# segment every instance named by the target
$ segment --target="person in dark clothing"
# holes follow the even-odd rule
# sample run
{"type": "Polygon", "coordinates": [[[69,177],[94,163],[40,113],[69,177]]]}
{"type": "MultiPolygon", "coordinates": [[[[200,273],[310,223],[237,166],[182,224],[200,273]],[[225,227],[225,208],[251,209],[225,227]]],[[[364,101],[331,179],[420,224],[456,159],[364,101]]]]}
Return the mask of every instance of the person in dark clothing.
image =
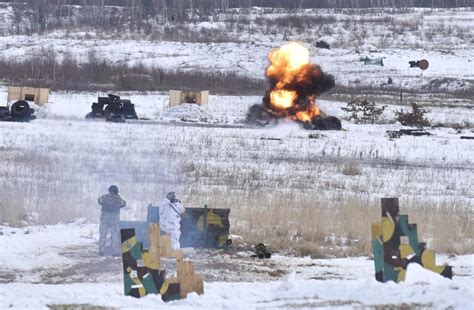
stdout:
{"type": "Polygon", "coordinates": [[[101,196],[98,200],[98,204],[102,206],[101,210],[100,225],[99,230],[100,234],[99,241],[99,255],[111,254],[115,256],[120,255],[120,232],[119,227],[120,209],[126,206],[126,201],[121,198],[118,194],[119,191],[117,185],[112,185],[108,188],[109,193],[101,196]],[[110,230],[111,237],[111,251],[109,252],[106,247],[107,235],[110,230]]]}

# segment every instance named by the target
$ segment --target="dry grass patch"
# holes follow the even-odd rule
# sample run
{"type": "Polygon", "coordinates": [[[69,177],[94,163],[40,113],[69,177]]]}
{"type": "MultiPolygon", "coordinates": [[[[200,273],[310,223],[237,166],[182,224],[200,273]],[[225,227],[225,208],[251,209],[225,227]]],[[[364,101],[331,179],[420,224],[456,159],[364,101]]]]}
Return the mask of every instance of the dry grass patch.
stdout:
{"type": "Polygon", "coordinates": [[[353,176],[362,175],[362,170],[360,166],[354,163],[347,163],[349,164],[345,164],[342,170],[342,174],[348,176],[353,176]]]}
{"type": "MultiPolygon", "coordinates": [[[[263,199],[264,194],[252,194],[238,204],[230,206],[222,203],[226,199],[221,200],[220,207],[231,207],[231,233],[242,236],[246,243],[250,245],[262,242],[274,250],[301,255],[308,255],[314,257],[339,257],[361,255],[371,255],[371,223],[381,220],[380,200],[369,201],[359,197],[355,197],[342,201],[324,201],[316,195],[304,200],[297,196],[278,194],[271,204],[263,199]],[[256,206],[248,207],[253,202],[256,206]]],[[[419,237],[420,241],[427,242],[429,248],[439,252],[453,254],[464,254],[474,252],[472,220],[472,211],[465,209],[459,210],[451,206],[441,207],[425,205],[415,201],[410,204],[402,200],[400,203],[401,213],[409,215],[409,222],[418,224],[419,237]]]]}

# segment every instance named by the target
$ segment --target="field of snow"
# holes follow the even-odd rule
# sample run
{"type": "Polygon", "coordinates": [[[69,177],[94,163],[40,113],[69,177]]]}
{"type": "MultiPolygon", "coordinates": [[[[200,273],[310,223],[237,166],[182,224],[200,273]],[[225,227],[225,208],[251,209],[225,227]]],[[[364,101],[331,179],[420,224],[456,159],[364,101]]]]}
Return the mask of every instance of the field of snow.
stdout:
{"type": "MultiPolygon", "coordinates": [[[[158,203],[166,192],[175,189],[188,206],[210,206],[231,208],[234,233],[270,242],[274,232],[274,225],[278,225],[281,243],[285,240],[313,240],[324,234],[362,242],[356,253],[367,253],[368,239],[363,238],[370,228],[365,221],[378,218],[380,197],[400,196],[402,209],[412,215],[413,221],[426,223],[421,231],[430,246],[452,253],[471,253],[474,244],[469,220],[472,216],[474,201],[472,185],[474,143],[460,139],[461,135],[472,135],[472,127],[460,131],[447,127],[429,129],[433,136],[423,137],[405,137],[390,140],[385,131],[403,128],[394,121],[393,111],[402,107],[391,106],[385,113],[382,125],[358,125],[345,121],[342,131],[318,132],[307,131],[296,124],[284,122],[277,126],[258,129],[241,124],[250,105],[258,103],[259,97],[211,96],[209,106],[181,106],[170,109],[166,107],[168,98],[165,94],[123,94],[123,98],[131,98],[140,117],[150,119],[119,124],[83,119],[97,93],[52,93],[48,106],[36,109],[39,118],[29,123],[0,123],[2,150],[1,183],[6,203],[2,204],[2,218],[13,223],[54,223],[82,216],[97,222],[99,211],[94,200],[115,182],[130,205],[122,217],[126,219],[144,219],[147,204],[158,203]],[[452,223],[452,230],[441,230],[436,227],[447,220],[452,223]],[[284,225],[277,224],[282,216],[287,219],[284,225]],[[266,215],[269,210],[280,216],[270,217],[266,215]],[[352,219],[352,224],[337,217],[352,219]],[[268,218],[267,222],[258,221],[259,217],[268,218]],[[351,200],[356,204],[346,206],[351,200]]],[[[440,124],[472,119],[473,112],[469,107],[447,108],[433,108],[428,117],[440,124]]],[[[341,107],[344,103],[320,100],[320,108],[332,115],[344,117],[341,107]]]]}
{"type": "MultiPolygon", "coordinates": [[[[474,256],[438,257],[439,263],[447,263],[453,266],[454,278],[449,280],[415,265],[409,265],[405,282],[401,284],[390,283],[382,284],[374,281],[373,261],[366,257],[334,259],[316,259],[276,255],[266,261],[250,257],[250,253],[244,252],[225,254],[213,251],[197,251],[187,255],[196,262],[196,270],[204,274],[206,279],[204,295],[189,294],[187,299],[170,302],[167,306],[179,309],[250,309],[273,308],[324,308],[407,307],[445,309],[451,307],[457,309],[470,309],[474,295],[474,256]]],[[[158,296],[151,295],[141,299],[123,296],[121,258],[102,258],[96,254],[98,227],[83,220],[78,220],[70,223],[47,226],[30,226],[22,229],[0,226],[0,240],[3,251],[0,267],[0,308],[25,308],[44,309],[55,306],[97,306],[117,308],[152,308],[166,306],[158,296]]]]}
{"type": "Polygon", "coordinates": [[[444,92],[470,95],[474,88],[474,69],[471,26],[474,19],[474,12],[467,10],[416,11],[411,12],[387,14],[383,13],[344,14],[322,11],[293,14],[292,18],[310,19],[298,27],[278,25],[274,20],[288,15],[255,11],[246,15],[248,26],[232,22],[237,16],[231,14],[221,16],[222,22],[186,25],[188,31],[198,31],[203,28],[210,28],[232,37],[218,43],[179,42],[142,38],[131,35],[103,34],[91,31],[69,31],[58,30],[42,35],[0,36],[0,51],[2,59],[23,60],[33,57],[46,57],[53,52],[60,61],[67,53],[81,63],[87,62],[89,52],[93,50],[100,59],[106,59],[113,63],[142,64],[167,70],[218,72],[231,72],[254,79],[263,79],[269,51],[291,40],[302,42],[311,49],[312,61],[321,65],[323,70],[335,76],[337,86],[353,89],[367,88],[384,91],[416,91],[440,93],[444,92]],[[408,61],[424,59],[429,60],[430,68],[423,72],[417,68],[409,69],[408,61]],[[384,66],[366,66],[359,60],[365,57],[383,58],[384,66]],[[314,43],[322,38],[333,46],[330,50],[315,48],[314,43]]]}
{"type": "MultiPolygon", "coordinates": [[[[235,96],[211,94],[208,106],[184,105],[168,109],[168,93],[120,93],[123,99],[131,99],[141,120],[121,124],[83,118],[100,93],[52,92],[46,107],[35,107],[37,119],[28,123],[0,122],[0,285],[0,308],[44,308],[64,305],[127,308],[149,308],[165,305],[157,295],[138,300],[123,296],[121,258],[97,256],[99,206],[95,200],[112,184],[117,184],[128,205],[120,217],[126,220],[145,220],[147,204],[160,202],[165,193],[174,190],[187,208],[203,206],[230,208],[231,232],[236,238],[232,252],[196,251],[187,254],[205,276],[205,294],[167,304],[178,309],[345,308],[440,308],[471,309],[474,298],[474,155],[474,140],[463,140],[461,136],[474,136],[474,113],[472,97],[474,81],[472,9],[448,10],[419,10],[349,14],[327,11],[298,11],[292,16],[282,11],[253,8],[248,11],[233,11],[215,16],[215,21],[176,25],[176,35],[186,29],[196,40],[168,40],[131,33],[101,33],[90,29],[56,30],[44,34],[0,36],[0,58],[7,60],[41,59],[54,52],[59,61],[68,54],[85,64],[91,51],[112,63],[143,64],[167,70],[218,72],[229,72],[255,79],[262,79],[269,51],[289,40],[301,41],[310,48],[312,60],[334,76],[341,92],[316,100],[321,111],[342,119],[342,131],[308,131],[288,120],[265,128],[243,124],[249,106],[260,102],[263,94],[235,96]],[[448,280],[410,264],[405,284],[376,283],[370,251],[370,223],[380,219],[381,197],[400,197],[400,213],[409,215],[409,222],[418,224],[420,239],[438,254],[438,262],[453,265],[454,279],[448,280]],[[396,122],[394,112],[405,108],[412,99],[429,109],[430,136],[389,138],[385,131],[405,128],[396,122]],[[359,93],[370,94],[377,104],[388,104],[379,123],[371,125],[353,124],[341,109],[359,93]],[[250,258],[250,246],[263,241],[275,254],[268,261],[250,258]],[[408,69],[408,61],[425,58],[430,62],[429,70],[408,69]],[[364,66],[360,59],[383,57],[384,67],[364,66]],[[314,48],[315,41],[322,39],[332,44],[330,50],[314,48]],[[403,105],[397,100],[401,88],[404,92],[403,105]]],[[[11,34],[12,10],[0,5],[0,34],[11,34]]],[[[6,86],[0,86],[0,105],[6,101],[6,86]]]]}

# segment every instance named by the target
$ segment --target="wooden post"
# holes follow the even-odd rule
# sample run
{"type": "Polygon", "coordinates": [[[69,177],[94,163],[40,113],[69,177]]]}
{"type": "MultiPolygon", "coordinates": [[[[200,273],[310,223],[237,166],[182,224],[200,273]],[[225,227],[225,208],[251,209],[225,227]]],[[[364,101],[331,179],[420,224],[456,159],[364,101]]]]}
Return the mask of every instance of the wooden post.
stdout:
{"type": "Polygon", "coordinates": [[[187,293],[194,291],[194,281],[195,283],[194,274],[194,266],[192,261],[181,261],[183,262],[177,264],[177,277],[180,284],[180,292],[181,298],[186,298],[187,293]]]}
{"type": "Polygon", "coordinates": [[[165,236],[160,236],[160,257],[168,257],[172,256],[171,241],[171,239],[169,235],[163,235],[165,236]]]}
{"type": "Polygon", "coordinates": [[[193,292],[194,290],[197,294],[202,295],[204,292],[204,279],[203,275],[195,273],[194,280],[194,287],[193,292]]]}
{"type": "Polygon", "coordinates": [[[159,270],[160,266],[160,228],[159,224],[149,224],[149,240],[150,242],[149,251],[151,258],[151,262],[153,267],[158,267],[155,269],[159,270]]]}

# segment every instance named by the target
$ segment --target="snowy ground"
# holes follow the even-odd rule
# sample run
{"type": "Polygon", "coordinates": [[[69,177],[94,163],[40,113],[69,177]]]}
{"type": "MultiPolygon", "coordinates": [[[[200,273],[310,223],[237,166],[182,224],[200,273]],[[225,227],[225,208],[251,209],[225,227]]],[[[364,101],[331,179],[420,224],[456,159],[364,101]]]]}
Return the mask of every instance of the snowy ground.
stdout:
{"type": "MultiPolygon", "coordinates": [[[[180,309],[218,309],[302,308],[327,307],[343,308],[384,306],[389,307],[405,307],[470,309],[474,295],[474,256],[440,257],[438,262],[453,265],[454,279],[448,280],[414,265],[409,266],[405,283],[399,284],[390,283],[382,284],[375,281],[373,261],[366,257],[334,259],[316,259],[276,255],[266,261],[250,257],[250,253],[242,252],[227,254],[220,252],[199,250],[186,255],[196,262],[196,270],[205,275],[205,293],[201,296],[190,294],[187,299],[173,302],[167,305],[180,309]]],[[[71,223],[46,226],[33,226],[22,228],[0,227],[0,244],[3,250],[0,267],[0,308],[46,308],[53,305],[88,305],[123,308],[146,308],[164,305],[159,296],[149,296],[140,300],[123,296],[121,259],[99,257],[96,253],[98,234],[98,227],[83,220],[77,220],[71,223]]],[[[169,261],[167,270],[174,270],[169,261]]]]}
{"type": "MultiPolygon", "coordinates": [[[[67,54],[83,63],[87,61],[89,52],[93,51],[101,59],[106,59],[113,63],[142,64],[168,70],[218,72],[230,72],[256,79],[263,79],[269,51],[291,40],[303,42],[311,51],[312,61],[320,65],[324,71],[335,76],[337,86],[353,89],[367,88],[383,91],[409,91],[463,94],[468,97],[473,91],[474,69],[471,26],[474,18],[472,10],[418,10],[391,14],[387,13],[337,14],[325,11],[304,12],[289,16],[314,19],[315,15],[331,19],[326,23],[314,24],[294,29],[273,24],[272,19],[288,15],[283,14],[263,13],[256,8],[249,14],[244,15],[254,22],[241,28],[227,21],[236,15],[220,16],[224,22],[188,24],[190,30],[199,33],[199,29],[210,28],[236,38],[217,43],[176,42],[136,37],[130,34],[105,34],[84,30],[70,31],[58,30],[42,35],[0,36],[0,51],[3,59],[22,60],[33,57],[45,57],[52,53],[60,60],[67,54]],[[429,70],[409,69],[408,61],[424,59],[430,62],[429,70]],[[383,58],[384,67],[365,65],[359,60],[366,57],[373,58],[383,58]],[[321,39],[331,43],[331,50],[316,48],[313,43],[321,39]],[[264,24],[254,23],[259,17],[264,24]],[[289,34],[284,38],[283,33],[289,34]]],[[[0,12],[0,18],[4,16],[6,25],[8,14],[0,12]]]]}
{"type": "MultiPolygon", "coordinates": [[[[275,48],[285,43],[282,39],[272,43],[207,43],[192,43],[110,40],[87,40],[52,36],[28,36],[0,37],[0,49],[2,57],[20,60],[28,57],[41,56],[44,51],[49,49],[55,52],[60,59],[68,52],[74,51],[74,56],[81,63],[87,61],[88,52],[94,50],[101,59],[108,59],[112,62],[129,64],[140,63],[169,70],[193,70],[211,72],[235,72],[253,79],[263,79],[264,70],[267,65],[267,53],[275,48]],[[219,63],[215,63],[215,57],[219,57],[219,63]]],[[[360,51],[345,49],[318,50],[311,47],[312,62],[319,64],[325,72],[332,74],[336,77],[336,85],[347,87],[369,87],[386,90],[399,90],[400,88],[411,91],[416,89],[422,91],[428,89],[439,92],[473,91],[474,65],[472,61],[472,49],[455,50],[447,54],[442,51],[409,50],[393,48],[388,50],[360,51]],[[408,60],[418,60],[428,58],[431,65],[425,73],[418,69],[409,69],[408,60]],[[384,67],[364,65],[359,59],[366,57],[372,58],[384,58],[384,67]],[[393,81],[387,85],[389,76],[393,81]]]]}
{"type": "MultiPolygon", "coordinates": [[[[371,208],[378,208],[380,197],[399,196],[403,207],[426,208],[472,216],[474,201],[472,182],[474,144],[459,137],[473,134],[473,128],[457,130],[448,127],[428,129],[433,135],[426,137],[404,137],[392,140],[386,135],[386,130],[397,130],[403,127],[394,122],[393,111],[402,108],[394,105],[386,110],[381,125],[357,125],[344,120],[342,131],[310,132],[291,122],[268,128],[246,127],[241,123],[249,106],[259,102],[259,97],[211,96],[209,106],[181,106],[170,109],[166,107],[168,98],[165,94],[124,94],[122,98],[130,98],[135,103],[138,116],[150,119],[119,124],[83,119],[98,94],[86,93],[52,93],[48,106],[36,109],[37,119],[29,123],[0,123],[3,162],[1,183],[7,200],[15,208],[2,211],[9,219],[18,218],[29,224],[66,221],[76,217],[85,217],[94,222],[99,217],[95,199],[112,183],[118,183],[130,205],[123,215],[125,219],[144,219],[146,207],[150,202],[158,203],[163,195],[173,187],[190,206],[212,205],[234,209],[230,216],[237,216],[259,204],[269,207],[278,203],[278,197],[289,197],[308,207],[322,205],[329,208],[340,202],[355,198],[371,208]],[[354,175],[346,175],[343,169],[352,164],[359,172],[354,175]],[[250,195],[260,197],[257,202],[250,195]]],[[[428,116],[433,122],[451,126],[470,122],[474,117],[474,111],[468,107],[434,107],[428,116]]],[[[456,241],[451,243],[454,251],[463,253],[472,248],[473,240],[468,231],[461,232],[456,241]]],[[[342,103],[320,100],[317,104],[330,115],[343,116],[342,103]]],[[[253,224],[239,222],[240,230],[253,224]]]]}
{"type": "MultiPolygon", "coordinates": [[[[372,18],[391,21],[391,27],[370,21],[371,16],[336,14],[336,25],[322,28],[314,27],[299,35],[295,29],[288,29],[289,40],[302,40],[309,48],[314,61],[335,76],[337,85],[356,89],[368,87],[381,91],[375,102],[389,104],[379,125],[359,125],[346,121],[341,107],[351,99],[343,94],[316,102],[327,114],[343,118],[343,130],[335,132],[308,132],[292,122],[266,128],[252,128],[241,123],[249,106],[260,102],[261,96],[210,96],[210,105],[202,107],[191,105],[167,109],[168,95],[164,93],[121,93],[135,103],[139,117],[149,119],[119,124],[83,119],[98,94],[53,92],[47,107],[36,107],[37,119],[29,123],[0,123],[0,188],[2,193],[0,231],[0,308],[41,308],[57,304],[81,304],[110,307],[150,308],[163,303],[156,295],[140,300],[123,296],[120,258],[104,258],[97,255],[98,208],[95,199],[112,183],[117,183],[130,206],[122,214],[122,219],[143,220],[147,203],[156,202],[171,188],[177,191],[187,206],[209,205],[231,208],[231,230],[255,235],[267,244],[278,238],[289,244],[305,234],[307,240],[318,240],[300,228],[307,226],[310,232],[319,230],[314,218],[276,218],[275,226],[283,226],[284,232],[270,228],[269,233],[259,235],[262,225],[256,215],[277,216],[281,211],[275,206],[289,207],[285,199],[307,211],[329,209],[354,198],[362,203],[356,207],[378,209],[380,197],[400,196],[401,211],[422,209],[434,214],[435,220],[416,217],[422,239],[437,253],[436,245],[443,245],[446,252],[466,254],[455,256],[440,255],[439,262],[453,265],[454,279],[450,281],[416,268],[409,268],[407,282],[382,284],[375,282],[373,261],[368,257],[317,259],[278,254],[265,261],[251,259],[248,252],[230,252],[197,251],[187,255],[196,262],[196,269],[205,275],[205,294],[168,304],[180,309],[213,308],[302,308],[407,307],[471,309],[474,298],[474,244],[472,218],[474,207],[474,142],[459,139],[461,135],[474,136],[472,98],[466,97],[473,89],[472,34],[468,31],[473,19],[472,11],[434,11],[424,15],[423,10],[393,16],[377,15],[372,18]],[[411,99],[429,106],[430,123],[443,126],[430,129],[432,136],[389,139],[385,131],[403,128],[394,121],[394,111],[406,108],[393,99],[401,88],[423,92],[405,95],[405,104],[411,99]],[[418,69],[408,69],[407,61],[429,59],[431,67],[422,74],[418,69]],[[385,67],[364,66],[358,59],[365,57],[384,57],[385,67]],[[315,49],[312,43],[323,38],[334,47],[330,50],[315,49]],[[20,228],[9,227],[6,221],[24,226],[20,228]],[[355,173],[345,173],[346,167],[354,167],[355,173]],[[360,25],[358,19],[370,20],[360,25]]],[[[262,79],[268,51],[284,42],[281,31],[275,34],[267,27],[255,32],[252,25],[238,33],[237,40],[220,43],[182,43],[132,38],[106,38],[89,33],[66,33],[59,31],[43,35],[0,37],[1,57],[21,60],[54,49],[59,59],[69,51],[80,62],[87,61],[87,53],[93,49],[99,57],[120,63],[140,62],[165,69],[225,71],[262,79]]],[[[370,223],[363,218],[361,236],[336,235],[337,231],[358,224],[338,217],[327,237],[366,240],[370,223]]],[[[248,18],[276,18],[278,14],[262,15],[252,12],[248,18]]],[[[344,257],[349,243],[337,248],[339,257],[344,257]]],[[[209,22],[198,27],[228,27],[209,22]]],[[[0,98],[6,98],[6,89],[1,87],[0,98]]],[[[5,23],[0,19],[0,31],[6,31],[5,23]]],[[[0,16],[8,16],[9,11],[1,8],[0,16]]]]}

